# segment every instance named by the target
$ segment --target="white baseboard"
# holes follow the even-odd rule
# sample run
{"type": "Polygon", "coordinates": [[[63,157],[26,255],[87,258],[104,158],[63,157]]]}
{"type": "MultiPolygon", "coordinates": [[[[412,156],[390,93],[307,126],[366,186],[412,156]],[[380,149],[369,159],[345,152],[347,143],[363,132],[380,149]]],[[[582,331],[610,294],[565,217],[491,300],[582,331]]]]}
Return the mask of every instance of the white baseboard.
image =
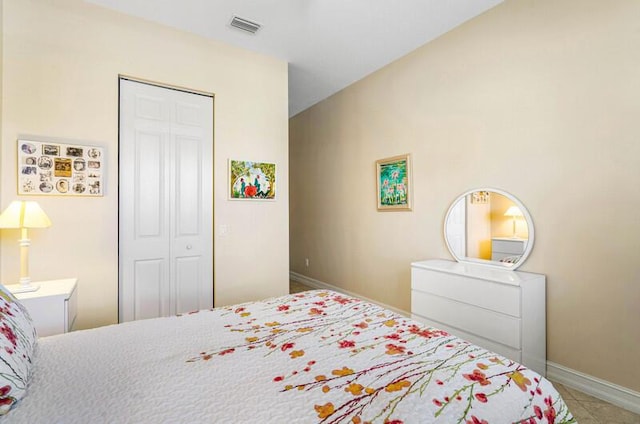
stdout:
{"type": "MultiPolygon", "coordinates": [[[[547,360],[547,378],[554,381],[613,404],[640,415],[640,392],[635,391],[586,374],[580,372],[547,360]]],[[[365,300],[379,305],[394,312],[407,317],[411,317],[410,313],[350,291],[341,288],[306,276],[292,271],[290,271],[290,279],[304,284],[317,289],[325,289],[334,291],[365,300]]]]}
{"type": "Polygon", "coordinates": [[[323,289],[335,291],[346,295],[359,298],[368,302],[376,304],[392,311],[400,315],[410,318],[411,314],[408,312],[383,303],[373,299],[368,298],[360,294],[349,291],[341,288],[292,271],[290,271],[290,279],[295,281],[317,289],[323,289]]]}
{"type": "Polygon", "coordinates": [[[635,391],[615,384],[560,365],[547,360],[547,378],[559,383],[570,387],[597,398],[606,401],[640,415],[640,392],[635,391]]]}

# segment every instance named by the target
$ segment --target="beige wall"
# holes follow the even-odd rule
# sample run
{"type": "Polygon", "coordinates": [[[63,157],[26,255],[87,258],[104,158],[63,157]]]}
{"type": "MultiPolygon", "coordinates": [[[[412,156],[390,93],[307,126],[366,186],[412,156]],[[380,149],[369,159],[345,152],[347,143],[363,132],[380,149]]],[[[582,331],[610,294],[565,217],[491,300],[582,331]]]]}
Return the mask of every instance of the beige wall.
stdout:
{"type": "MultiPolygon", "coordinates": [[[[123,15],[77,0],[4,0],[4,43],[2,137],[1,203],[3,208],[16,198],[15,143],[19,136],[28,135],[104,145],[107,153],[105,196],[101,198],[41,197],[37,199],[54,223],[48,230],[32,230],[31,277],[37,280],[77,276],[79,280],[79,312],[77,326],[83,328],[117,322],[118,288],[117,232],[118,225],[118,75],[122,74],[215,93],[214,200],[214,226],[228,225],[229,235],[222,237],[215,231],[215,304],[220,305],[288,293],[288,165],[287,63],[123,15]],[[229,157],[277,162],[278,201],[266,203],[241,203],[226,200],[227,162],[229,157]],[[254,250],[249,258],[236,253],[247,251],[246,245],[254,250]]],[[[16,281],[19,274],[17,232],[5,229],[2,233],[1,279],[5,283],[16,281]]]]}
{"type": "Polygon", "coordinates": [[[535,248],[522,270],[547,274],[548,359],[568,367],[640,391],[640,274],[638,264],[640,249],[640,82],[640,2],[634,0],[601,1],[597,0],[510,0],[351,86],[290,120],[291,208],[291,270],[406,310],[410,308],[410,262],[428,258],[449,258],[443,238],[442,223],[450,202],[467,189],[485,186],[501,188],[515,195],[528,207],[535,222],[535,248]],[[414,212],[376,212],[374,160],[407,152],[413,154],[414,212]],[[310,266],[305,269],[304,257],[310,258],[310,266]]]}

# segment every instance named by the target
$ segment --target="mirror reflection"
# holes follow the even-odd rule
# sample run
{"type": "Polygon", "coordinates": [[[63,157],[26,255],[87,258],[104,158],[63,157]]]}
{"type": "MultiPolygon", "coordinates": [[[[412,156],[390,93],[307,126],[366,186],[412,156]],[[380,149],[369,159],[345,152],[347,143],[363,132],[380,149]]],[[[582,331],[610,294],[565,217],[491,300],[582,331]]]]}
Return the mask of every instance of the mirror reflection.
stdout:
{"type": "Polygon", "coordinates": [[[506,193],[489,190],[479,190],[466,193],[458,198],[450,208],[445,223],[445,235],[447,244],[453,256],[459,261],[467,260],[484,262],[489,261],[493,264],[514,269],[522,263],[531,249],[529,244],[532,239],[532,224],[523,205],[514,198],[506,193]]]}

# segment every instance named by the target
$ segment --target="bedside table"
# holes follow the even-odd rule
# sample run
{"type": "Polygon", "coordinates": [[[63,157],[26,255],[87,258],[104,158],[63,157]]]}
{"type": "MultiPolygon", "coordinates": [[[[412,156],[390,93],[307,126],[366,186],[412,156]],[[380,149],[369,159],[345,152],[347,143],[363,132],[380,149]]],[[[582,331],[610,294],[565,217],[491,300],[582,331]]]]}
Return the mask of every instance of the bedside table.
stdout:
{"type": "MultiPolygon", "coordinates": [[[[41,286],[37,291],[13,294],[27,309],[33,321],[39,337],[47,336],[64,333],[71,331],[73,325],[77,315],[77,278],[71,278],[67,279],[35,282],[32,283],[41,286]]],[[[19,285],[6,285],[8,290],[19,287],[19,285]]]]}

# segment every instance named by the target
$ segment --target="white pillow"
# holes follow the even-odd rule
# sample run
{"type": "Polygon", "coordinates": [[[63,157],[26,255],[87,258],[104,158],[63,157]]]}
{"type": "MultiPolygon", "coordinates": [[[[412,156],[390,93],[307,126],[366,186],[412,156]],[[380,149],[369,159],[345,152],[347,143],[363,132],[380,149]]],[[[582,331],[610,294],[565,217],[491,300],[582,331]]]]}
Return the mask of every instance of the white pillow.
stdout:
{"type": "Polygon", "coordinates": [[[31,373],[32,365],[32,360],[37,342],[37,337],[35,328],[27,310],[5,287],[0,284],[0,414],[6,414],[25,394],[31,373]]]}

